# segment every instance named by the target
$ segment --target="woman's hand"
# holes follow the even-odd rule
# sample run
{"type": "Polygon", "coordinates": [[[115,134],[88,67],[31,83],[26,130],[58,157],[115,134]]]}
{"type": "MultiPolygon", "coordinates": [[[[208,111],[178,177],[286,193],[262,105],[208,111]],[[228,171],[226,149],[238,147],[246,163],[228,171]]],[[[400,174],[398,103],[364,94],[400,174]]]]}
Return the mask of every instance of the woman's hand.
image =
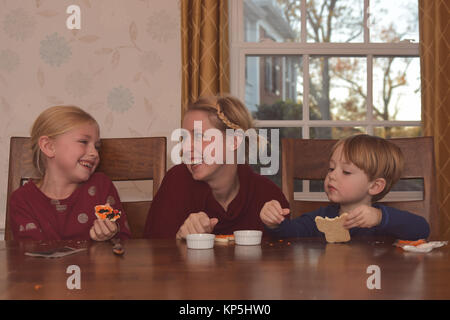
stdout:
{"type": "Polygon", "coordinates": [[[218,222],[218,218],[210,218],[206,213],[202,212],[196,213],[191,213],[179,229],[176,235],[176,239],[185,239],[188,234],[211,233],[218,222]]]}
{"type": "Polygon", "coordinates": [[[118,227],[116,223],[106,219],[104,220],[99,219],[95,220],[93,225],[91,228],[89,233],[92,240],[99,241],[103,241],[108,240],[115,236],[116,235],[118,231],[118,227]]]}
{"type": "Polygon", "coordinates": [[[266,202],[260,212],[260,217],[262,221],[267,227],[272,228],[276,227],[284,220],[286,215],[290,213],[290,209],[288,208],[283,209],[280,204],[277,200],[271,200],[273,201],[266,202]]]}

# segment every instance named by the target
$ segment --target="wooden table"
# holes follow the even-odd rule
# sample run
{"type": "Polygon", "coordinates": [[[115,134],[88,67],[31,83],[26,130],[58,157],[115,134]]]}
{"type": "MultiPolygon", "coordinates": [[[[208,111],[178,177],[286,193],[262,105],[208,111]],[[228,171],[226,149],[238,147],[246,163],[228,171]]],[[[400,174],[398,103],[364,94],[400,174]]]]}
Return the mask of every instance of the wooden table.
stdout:
{"type": "MultiPolygon", "coordinates": [[[[392,246],[392,241],[376,240],[351,241],[347,244],[327,244],[321,239],[297,239],[280,241],[264,239],[261,246],[216,245],[212,250],[196,250],[188,249],[185,242],[173,240],[130,240],[124,243],[126,251],[123,257],[113,255],[111,243],[97,243],[72,241],[39,245],[35,243],[0,242],[0,299],[238,299],[445,299],[450,299],[450,246],[439,248],[427,254],[409,253],[392,246]],[[34,258],[23,255],[25,251],[40,250],[63,245],[86,247],[86,251],[55,259],[34,258]],[[81,278],[81,289],[68,289],[66,283],[71,274],[65,272],[70,265],[79,265],[81,278]],[[381,289],[367,289],[368,278],[374,275],[368,266],[379,266],[381,289]]],[[[372,277],[368,282],[375,284],[372,277]]]]}

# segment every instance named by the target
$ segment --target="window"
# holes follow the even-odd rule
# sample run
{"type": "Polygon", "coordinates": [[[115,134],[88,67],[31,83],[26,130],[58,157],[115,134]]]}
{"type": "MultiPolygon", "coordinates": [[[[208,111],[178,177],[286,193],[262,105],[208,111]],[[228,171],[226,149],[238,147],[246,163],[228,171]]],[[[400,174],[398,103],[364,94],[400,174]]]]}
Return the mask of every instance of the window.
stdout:
{"type": "MultiPolygon", "coordinates": [[[[421,135],[421,109],[418,10],[418,0],[230,0],[231,68],[231,92],[245,102],[260,128],[281,128],[279,137],[326,138],[341,138],[358,132],[378,135],[386,138],[397,137],[409,137],[421,135]]],[[[311,185],[304,181],[298,191],[308,192],[311,185]]],[[[279,182],[279,177],[273,177],[274,181],[279,182]]]]}

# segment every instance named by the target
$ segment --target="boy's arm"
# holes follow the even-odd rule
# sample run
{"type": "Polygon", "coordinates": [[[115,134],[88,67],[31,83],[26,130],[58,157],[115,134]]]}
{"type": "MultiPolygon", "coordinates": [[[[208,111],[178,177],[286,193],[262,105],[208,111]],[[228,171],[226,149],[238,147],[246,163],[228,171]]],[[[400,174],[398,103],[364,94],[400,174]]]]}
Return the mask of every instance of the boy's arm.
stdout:
{"type": "Polygon", "coordinates": [[[407,240],[412,240],[425,239],[429,236],[430,230],[428,222],[422,217],[409,212],[382,205],[374,205],[382,211],[382,218],[380,224],[374,228],[377,235],[383,235],[392,236],[398,239],[407,240]]]}
{"type": "Polygon", "coordinates": [[[323,216],[323,208],[312,212],[306,213],[300,216],[293,219],[285,219],[278,227],[274,228],[266,228],[269,234],[277,238],[312,237],[320,237],[323,235],[317,228],[315,221],[315,216],[323,216]]]}

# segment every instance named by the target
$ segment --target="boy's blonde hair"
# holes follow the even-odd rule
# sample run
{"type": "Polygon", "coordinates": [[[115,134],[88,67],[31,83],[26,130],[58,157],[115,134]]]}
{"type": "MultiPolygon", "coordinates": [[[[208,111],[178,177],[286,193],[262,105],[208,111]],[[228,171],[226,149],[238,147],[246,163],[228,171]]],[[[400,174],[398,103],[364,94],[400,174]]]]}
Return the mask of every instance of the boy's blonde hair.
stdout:
{"type": "Polygon", "coordinates": [[[382,192],[372,197],[372,202],[376,202],[380,200],[390,191],[392,187],[400,178],[404,165],[404,157],[399,147],[392,143],[382,138],[365,134],[358,134],[339,141],[332,147],[330,158],[336,149],[342,146],[342,154],[345,159],[352,163],[367,174],[369,181],[373,181],[378,178],[382,178],[386,180],[386,185],[382,192]]]}
{"type": "Polygon", "coordinates": [[[97,122],[91,115],[80,108],[75,106],[55,106],[47,109],[42,112],[35,121],[31,129],[31,144],[33,159],[33,164],[41,176],[45,176],[46,162],[39,145],[39,138],[43,136],[47,136],[50,138],[54,138],[69,131],[78,126],[89,122],[98,126],[97,122]]]}

